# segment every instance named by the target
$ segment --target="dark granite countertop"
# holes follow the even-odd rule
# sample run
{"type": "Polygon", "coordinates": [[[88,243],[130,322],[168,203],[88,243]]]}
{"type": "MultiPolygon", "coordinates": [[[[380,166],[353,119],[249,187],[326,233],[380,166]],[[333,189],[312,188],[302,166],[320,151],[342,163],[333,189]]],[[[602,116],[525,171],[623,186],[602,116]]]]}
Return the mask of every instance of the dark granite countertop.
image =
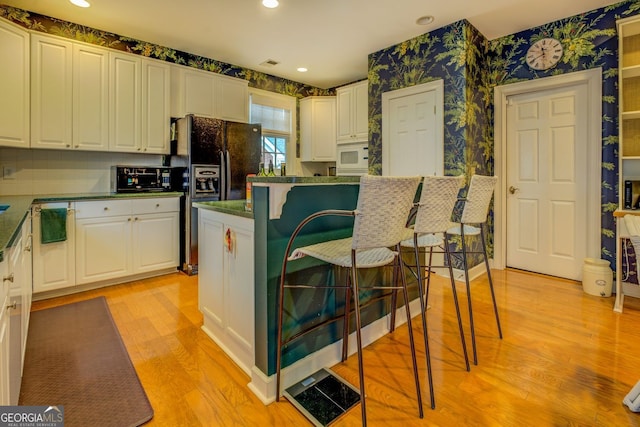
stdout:
{"type": "Polygon", "coordinates": [[[183,194],[179,192],[146,192],[142,193],[92,193],[70,194],[54,194],[32,195],[0,196],[0,263],[4,258],[4,253],[5,249],[11,246],[25,218],[30,207],[34,203],[38,203],[68,201],[80,201],[97,200],[111,198],[132,198],[155,197],[177,197],[183,194]]]}
{"type": "Polygon", "coordinates": [[[245,210],[245,200],[227,200],[225,201],[199,202],[191,203],[194,207],[233,215],[253,219],[253,213],[245,210]]]}

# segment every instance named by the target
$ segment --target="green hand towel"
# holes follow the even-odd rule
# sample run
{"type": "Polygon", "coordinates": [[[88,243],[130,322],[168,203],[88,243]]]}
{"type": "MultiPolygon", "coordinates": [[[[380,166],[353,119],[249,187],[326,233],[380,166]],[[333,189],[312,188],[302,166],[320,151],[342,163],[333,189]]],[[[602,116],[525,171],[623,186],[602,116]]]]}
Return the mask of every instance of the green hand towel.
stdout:
{"type": "Polygon", "coordinates": [[[41,243],[44,244],[65,241],[67,237],[66,228],[67,208],[59,208],[57,209],[42,209],[40,213],[41,219],[41,243]]]}

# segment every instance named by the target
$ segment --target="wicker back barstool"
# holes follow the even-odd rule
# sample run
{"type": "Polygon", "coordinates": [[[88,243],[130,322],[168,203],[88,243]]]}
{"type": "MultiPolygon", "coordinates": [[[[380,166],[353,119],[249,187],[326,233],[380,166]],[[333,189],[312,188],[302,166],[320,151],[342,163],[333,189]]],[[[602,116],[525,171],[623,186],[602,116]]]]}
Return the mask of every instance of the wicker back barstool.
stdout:
{"type": "MultiPolygon", "coordinates": [[[[346,357],[352,296],[354,300],[353,307],[357,348],[362,425],[366,425],[366,399],[362,353],[360,290],[402,288],[404,299],[408,301],[405,272],[399,265],[400,241],[406,237],[405,225],[420,182],[420,177],[386,177],[365,175],[361,178],[356,210],[326,210],[315,213],[302,220],[290,237],[283,261],[279,287],[277,328],[278,342],[276,361],[276,400],[279,400],[281,386],[282,352],[284,346],[308,332],[315,329],[315,326],[288,338],[283,338],[284,293],[286,289],[297,288],[303,289],[325,287],[345,290],[344,313],[336,318],[344,320],[343,337],[343,361],[346,357]],[[287,264],[305,256],[309,256],[348,270],[345,284],[316,285],[288,283],[287,276],[287,264]],[[354,216],[353,232],[351,237],[323,242],[296,248],[292,251],[295,239],[305,225],[317,218],[330,215],[354,216]],[[383,283],[372,285],[359,282],[358,269],[379,267],[393,265],[394,278],[391,283],[383,283]],[[400,286],[397,279],[399,273],[400,286]]],[[[420,419],[423,417],[422,401],[411,321],[408,303],[406,303],[407,321],[418,406],[420,419]]]]}

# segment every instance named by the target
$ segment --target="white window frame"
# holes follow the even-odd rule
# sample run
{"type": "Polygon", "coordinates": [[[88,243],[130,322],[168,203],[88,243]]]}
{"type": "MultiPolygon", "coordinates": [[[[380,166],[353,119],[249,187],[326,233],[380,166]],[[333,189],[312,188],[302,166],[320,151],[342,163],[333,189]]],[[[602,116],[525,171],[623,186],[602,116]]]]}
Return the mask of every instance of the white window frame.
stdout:
{"type": "Polygon", "coordinates": [[[286,148],[285,160],[287,167],[287,175],[295,175],[297,170],[299,170],[299,162],[296,158],[296,139],[297,107],[297,97],[286,95],[255,88],[249,88],[250,106],[254,103],[269,106],[276,108],[280,108],[289,110],[291,119],[289,131],[288,132],[268,130],[268,134],[287,136],[288,140],[286,148]]]}

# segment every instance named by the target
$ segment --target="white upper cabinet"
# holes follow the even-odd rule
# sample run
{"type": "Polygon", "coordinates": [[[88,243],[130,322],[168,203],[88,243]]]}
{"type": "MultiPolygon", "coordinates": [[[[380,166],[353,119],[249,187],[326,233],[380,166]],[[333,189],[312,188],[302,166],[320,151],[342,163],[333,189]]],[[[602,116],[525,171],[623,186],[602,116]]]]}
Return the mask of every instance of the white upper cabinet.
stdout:
{"type": "Polygon", "coordinates": [[[166,154],[170,153],[170,64],[156,60],[142,59],[142,66],[142,151],[147,153],[166,154]]]}
{"type": "Polygon", "coordinates": [[[139,56],[116,52],[110,52],[110,140],[109,147],[111,151],[136,152],[141,151],[142,125],[141,118],[142,108],[141,104],[142,96],[141,82],[142,78],[142,61],[139,56]]]}
{"type": "Polygon", "coordinates": [[[163,154],[169,153],[170,101],[169,93],[170,87],[170,65],[162,62],[143,58],[137,55],[117,52],[110,52],[110,151],[163,154]]]}
{"type": "Polygon", "coordinates": [[[109,100],[108,89],[109,85],[108,74],[108,53],[105,49],[74,43],[73,56],[73,149],[107,151],[109,143],[109,100]]]}
{"type": "Polygon", "coordinates": [[[175,117],[182,117],[188,114],[248,123],[248,84],[246,80],[238,79],[188,67],[175,65],[171,69],[171,115],[175,117]]]}
{"type": "Polygon", "coordinates": [[[363,81],[336,89],[337,107],[337,142],[351,142],[368,141],[368,80],[363,81]]]}
{"type": "Polygon", "coordinates": [[[31,147],[106,151],[108,147],[108,104],[108,54],[106,50],[50,36],[32,34],[31,42],[31,147]]]}
{"type": "Polygon", "coordinates": [[[249,102],[248,81],[231,77],[220,75],[215,75],[215,89],[214,96],[215,100],[216,116],[221,119],[247,123],[249,120],[249,102]]]}
{"type": "Polygon", "coordinates": [[[39,148],[72,148],[72,107],[73,103],[72,80],[72,61],[73,51],[71,42],[47,36],[32,33],[31,38],[31,146],[39,148]]]}
{"type": "Polygon", "coordinates": [[[20,27],[4,20],[0,20],[0,71],[0,90],[3,100],[0,104],[0,146],[23,147],[29,147],[30,121],[30,85],[29,78],[30,58],[29,33],[20,27]]]}
{"type": "Polygon", "coordinates": [[[336,160],[336,98],[327,96],[314,96],[305,98],[300,101],[300,131],[301,161],[328,162],[336,160]]]}
{"type": "MultiPolygon", "coordinates": [[[[167,154],[170,148],[170,64],[152,59],[47,35],[33,34],[31,38],[31,148],[69,149],[167,154]]],[[[0,146],[2,140],[0,127],[0,146]]]]}

